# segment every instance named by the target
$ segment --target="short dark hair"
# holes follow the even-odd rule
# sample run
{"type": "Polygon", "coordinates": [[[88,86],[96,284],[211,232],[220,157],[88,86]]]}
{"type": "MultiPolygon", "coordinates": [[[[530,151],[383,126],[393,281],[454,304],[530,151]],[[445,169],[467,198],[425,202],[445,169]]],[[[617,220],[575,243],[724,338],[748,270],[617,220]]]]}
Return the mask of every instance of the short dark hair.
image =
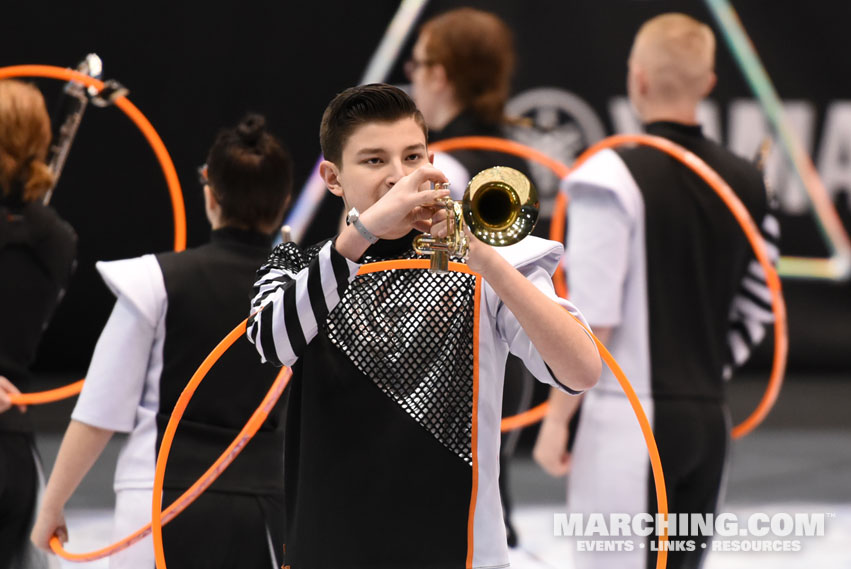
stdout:
{"type": "Polygon", "coordinates": [[[278,221],[291,194],[293,163],[289,153],[277,138],[266,130],[264,116],[249,113],[236,127],[224,129],[219,132],[208,154],[207,167],[209,185],[221,207],[225,223],[239,225],[254,229],[278,221]]]}
{"type": "Polygon", "coordinates": [[[427,137],[427,129],[424,118],[409,95],[399,88],[386,84],[376,83],[349,88],[335,96],[326,108],[322,118],[320,130],[320,144],[325,159],[337,164],[341,163],[343,149],[350,135],[361,125],[374,122],[391,122],[410,117],[418,123],[427,137]]]}

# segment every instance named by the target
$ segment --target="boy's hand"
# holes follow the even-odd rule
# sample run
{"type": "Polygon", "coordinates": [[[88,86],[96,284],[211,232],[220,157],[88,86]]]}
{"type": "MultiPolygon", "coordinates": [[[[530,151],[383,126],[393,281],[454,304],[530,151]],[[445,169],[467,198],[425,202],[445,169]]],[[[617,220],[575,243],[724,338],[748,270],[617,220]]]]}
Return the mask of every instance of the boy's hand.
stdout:
{"type": "Polygon", "coordinates": [[[547,473],[554,477],[564,476],[569,472],[571,464],[570,455],[567,451],[567,443],[569,435],[568,422],[547,417],[542,423],[539,432],[533,451],[533,458],[547,473]]]}
{"type": "Polygon", "coordinates": [[[37,547],[48,552],[52,553],[49,544],[50,540],[54,535],[58,537],[59,541],[64,544],[68,541],[68,533],[65,518],[62,510],[53,510],[42,506],[39,513],[31,533],[31,541],[37,547]]]}
{"type": "Polygon", "coordinates": [[[505,260],[488,244],[480,241],[465,224],[464,229],[467,239],[469,250],[468,248],[467,264],[470,269],[482,275],[486,280],[490,280],[489,277],[496,268],[496,265],[500,263],[510,268],[505,260]]]}
{"type": "Polygon", "coordinates": [[[447,208],[442,205],[436,206],[434,207],[436,208],[432,214],[427,229],[423,229],[416,227],[422,231],[427,232],[436,238],[446,238],[449,232],[448,213],[447,208]]]}
{"type": "Polygon", "coordinates": [[[449,189],[437,190],[430,189],[430,183],[444,183],[448,181],[444,174],[429,164],[421,167],[398,180],[390,190],[364,212],[362,212],[360,218],[365,227],[376,236],[380,238],[396,238],[409,232],[412,227],[427,232],[431,227],[431,218],[436,215],[436,200],[446,197],[450,194],[449,189]]]}
{"type": "MultiPolygon", "coordinates": [[[[19,396],[20,392],[15,385],[4,376],[0,376],[0,413],[7,411],[12,405],[9,394],[15,394],[19,396]]],[[[25,412],[27,406],[17,405],[21,412],[25,412]]]]}

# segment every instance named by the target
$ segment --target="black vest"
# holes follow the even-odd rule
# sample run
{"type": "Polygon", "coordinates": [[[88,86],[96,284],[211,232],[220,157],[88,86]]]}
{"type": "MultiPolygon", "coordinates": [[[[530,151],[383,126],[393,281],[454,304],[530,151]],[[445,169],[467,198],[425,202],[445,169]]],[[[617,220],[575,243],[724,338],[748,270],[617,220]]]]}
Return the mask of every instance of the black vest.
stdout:
{"type": "MultiPolygon", "coordinates": [[[[661,151],[647,145],[617,150],[639,187],[644,203],[651,375],[654,398],[679,397],[709,399],[723,399],[722,367],[727,361],[727,335],[731,304],[752,255],[750,245],[733,215],[715,192],[689,168],[661,151]]],[[[767,195],[761,175],[753,165],[703,136],[700,127],[668,122],[646,124],[647,133],[669,139],[698,155],[726,181],[744,204],[759,227],[767,210],[767,195]]]]}
{"type": "MultiPolygon", "coordinates": [[[[166,314],[159,408],[157,419],[159,448],[168,419],[181,392],[203,360],[228,333],[249,315],[252,288],[257,270],[266,259],[272,246],[269,236],[228,228],[213,231],[210,243],[181,253],[164,253],[157,256],[163,275],[168,301],[166,314]]],[[[184,489],[194,482],[213,462],[236,436],[264,397],[279,370],[271,365],[262,365],[255,349],[243,335],[215,364],[197,390],[180,423],[171,452],[165,478],[165,488],[184,489]]],[[[279,493],[283,487],[283,403],[281,399],[247,447],[210,489],[220,491],[262,493],[279,493]]]]}

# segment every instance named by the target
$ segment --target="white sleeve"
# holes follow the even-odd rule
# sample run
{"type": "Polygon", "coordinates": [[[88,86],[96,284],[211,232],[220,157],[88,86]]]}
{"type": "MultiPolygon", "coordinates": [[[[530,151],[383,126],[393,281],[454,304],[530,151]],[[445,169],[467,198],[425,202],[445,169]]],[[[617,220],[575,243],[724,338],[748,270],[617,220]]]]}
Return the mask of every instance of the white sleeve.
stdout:
{"type": "Polygon", "coordinates": [[[142,258],[98,264],[98,268],[107,284],[118,297],[108,321],[99,338],[87,372],[83,388],[72,414],[72,419],[100,428],[121,432],[131,432],[134,426],[137,408],[142,398],[157,326],[165,310],[165,289],[158,263],[152,255],[142,258]]]}
{"type": "Polygon", "coordinates": [[[595,326],[613,327],[622,323],[622,316],[624,284],[629,266],[629,243],[633,225],[627,212],[615,193],[599,187],[580,183],[571,186],[567,226],[567,252],[565,266],[570,297],[582,310],[586,318],[595,326]]]}
{"type": "MultiPolygon", "coordinates": [[[[528,237],[516,245],[497,249],[515,266],[518,271],[538,288],[544,295],[576,317],[588,329],[588,324],[584,316],[573,303],[559,297],[555,292],[552,282],[552,275],[557,266],[562,250],[561,244],[532,237],[528,237]],[[522,260],[517,254],[521,245],[526,246],[526,252],[532,254],[522,260]]],[[[499,335],[507,342],[510,352],[522,360],[530,373],[540,381],[552,385],[572,394],[577,394],[581,392],[572,389],[557,380],[514,315],[502,302],[497,300],[496,324],[499,335]]]]}
{"type": "MultiPolygon", "coordinates": [[[[732,303],[729,317],[730,327],[727,334],[728,360],[723,372],[724,379],[731,379],[734,369],[741,367],[750,357],[753,351],[764,339],[767,327],[774,322],[771,293],[764,270],[753,254],[732,303]]],[[[770,210],[764,217],[760,227],[766,246],[769,259],[776,268],[779,258],[780,227],[776,218],[770,210]]]]}

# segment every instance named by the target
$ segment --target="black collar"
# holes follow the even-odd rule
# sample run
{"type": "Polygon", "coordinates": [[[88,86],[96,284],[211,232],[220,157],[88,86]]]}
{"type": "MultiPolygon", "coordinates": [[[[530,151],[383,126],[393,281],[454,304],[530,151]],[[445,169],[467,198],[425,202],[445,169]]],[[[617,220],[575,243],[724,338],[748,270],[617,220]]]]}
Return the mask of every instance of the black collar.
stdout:
{"type": "Polygon", "coordinates": [[[698,137],[703,137],[701,124],[688,124],[671,121],[655,121],[644,125],[645,131],[649,134],[663,136],[667,134],[674,133],[687,136],[698,137]]]}
{"type": "Polygon", "coordinates": [[[254,230],[248,230],[232,227],[225,227],[211,231],[210,242],[217,244],[237,244],[255,247],[262,247],[267,249],[271,249],[274,237],[254,230]]]}
{"type": "Polygon", "coordinates": [[[470,110],[463,111],[451,120],[443,129],[439,130],[430,131],[428,138],[430,143],[441,140],[463,136],[472,136],[470,135],[504,137],[500,124],[489,124],[482,121],[475,116],[470,110]]]}

